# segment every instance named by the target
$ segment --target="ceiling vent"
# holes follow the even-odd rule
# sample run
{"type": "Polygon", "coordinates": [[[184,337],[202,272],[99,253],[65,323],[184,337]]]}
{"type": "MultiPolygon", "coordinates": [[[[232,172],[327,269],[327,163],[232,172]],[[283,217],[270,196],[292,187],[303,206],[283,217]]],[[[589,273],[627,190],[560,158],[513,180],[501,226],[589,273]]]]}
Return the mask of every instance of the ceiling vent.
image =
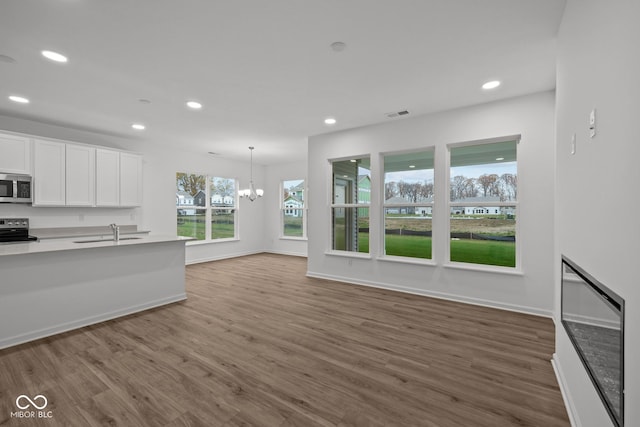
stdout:
{"type": "Polygon", "coordinates": [[[409,113],[409,111],[405,110],[401,111],[388,113],[386,113],[386,116],[389,118],[395,118],[401,116],[408,115],[409,113]]]}

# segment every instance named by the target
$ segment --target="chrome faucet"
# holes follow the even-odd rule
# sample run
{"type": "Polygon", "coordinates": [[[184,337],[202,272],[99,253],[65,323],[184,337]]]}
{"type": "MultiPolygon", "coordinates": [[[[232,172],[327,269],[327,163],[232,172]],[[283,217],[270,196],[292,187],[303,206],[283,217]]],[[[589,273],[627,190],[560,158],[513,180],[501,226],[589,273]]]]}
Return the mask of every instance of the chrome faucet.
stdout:
{"type": "Polygon", "coordinates": [[[119,241],[120,239],[120,227],[114,223],[109,225],[111,228],[113,232],[113,240],[115,241],[119,241]]]}

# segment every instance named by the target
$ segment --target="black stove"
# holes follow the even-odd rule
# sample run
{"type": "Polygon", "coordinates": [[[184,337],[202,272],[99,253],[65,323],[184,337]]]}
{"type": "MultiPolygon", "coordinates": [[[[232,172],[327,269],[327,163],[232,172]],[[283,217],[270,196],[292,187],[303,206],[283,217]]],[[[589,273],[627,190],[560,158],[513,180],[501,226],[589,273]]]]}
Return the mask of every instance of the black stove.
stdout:
{"type": "Polygon", "coordinates": [[[23,242],[38,241],[37,237],[29,235],[29,222],[28,218],[5,218],[0,220],[0,243],[10,243],[23,242]]]}

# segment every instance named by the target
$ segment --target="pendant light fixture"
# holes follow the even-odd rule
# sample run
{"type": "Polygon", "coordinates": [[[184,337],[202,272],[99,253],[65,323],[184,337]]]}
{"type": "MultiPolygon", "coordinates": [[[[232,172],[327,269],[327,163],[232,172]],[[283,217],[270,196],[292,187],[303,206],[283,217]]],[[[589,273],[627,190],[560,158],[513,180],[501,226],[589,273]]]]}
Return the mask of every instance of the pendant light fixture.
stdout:
{"type": "Polygon", "coordinates": [[[258,198],[263,196],[264,192],[262,189],[256,189],[253,180],[253,163],[252,156],[254,148],[253,146],[248,146],[251,154],[250,173],[250,181],[249,188],[245,189],[239,190],[239,196],[243,198],[245,197],[252,201],[258,198]]]}

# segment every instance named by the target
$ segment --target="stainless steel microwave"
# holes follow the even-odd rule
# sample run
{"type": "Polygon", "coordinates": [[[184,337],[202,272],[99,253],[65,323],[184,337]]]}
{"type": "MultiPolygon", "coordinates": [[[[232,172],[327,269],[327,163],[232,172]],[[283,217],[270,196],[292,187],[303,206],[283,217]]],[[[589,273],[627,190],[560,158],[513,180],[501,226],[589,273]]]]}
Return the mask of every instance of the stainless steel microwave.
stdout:
{"type": "Polygon", "coordinates": [[[0,173],[0,203],[32,203],[32,177],[28,175],[16,174],[4,174],[0,173]]]}

